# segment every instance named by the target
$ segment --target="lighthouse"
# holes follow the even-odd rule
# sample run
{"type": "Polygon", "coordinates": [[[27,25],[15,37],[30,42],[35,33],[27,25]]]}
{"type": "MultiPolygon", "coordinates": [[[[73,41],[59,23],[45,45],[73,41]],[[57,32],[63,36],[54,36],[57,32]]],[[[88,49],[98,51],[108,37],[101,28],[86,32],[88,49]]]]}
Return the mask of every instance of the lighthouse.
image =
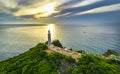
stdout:
{"type": "Polygon", "coordinates": [[[52,45],[51,44],[51,34],[49,29],[48,31],[48,46],[52,45]]]}

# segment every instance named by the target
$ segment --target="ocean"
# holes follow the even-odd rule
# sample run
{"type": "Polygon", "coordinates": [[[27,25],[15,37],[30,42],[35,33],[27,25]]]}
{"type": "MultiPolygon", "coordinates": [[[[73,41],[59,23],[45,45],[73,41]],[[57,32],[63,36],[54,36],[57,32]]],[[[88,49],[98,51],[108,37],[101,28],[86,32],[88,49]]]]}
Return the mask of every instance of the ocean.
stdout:
{"type": "MultiPolygon", "coordinates": [[[[68,49],[73,48],[71,49],[78,50],[84,50],[88,53],[101,54],[105,52],[109,49],[114,50],[120,53],[120,31],[119,33],[120,26],[59,26],[54,25],[52,28],[51,32],[52,40],[59,39],[60,41],[63,45],[65,47],[68,49]]],[[[46,42],[47,40],[47,36],[48,26],[0,26],[0,60],[4,60],[20,54],[28,50],[34,46],[38,43],[42,42],[46,42]]]]}

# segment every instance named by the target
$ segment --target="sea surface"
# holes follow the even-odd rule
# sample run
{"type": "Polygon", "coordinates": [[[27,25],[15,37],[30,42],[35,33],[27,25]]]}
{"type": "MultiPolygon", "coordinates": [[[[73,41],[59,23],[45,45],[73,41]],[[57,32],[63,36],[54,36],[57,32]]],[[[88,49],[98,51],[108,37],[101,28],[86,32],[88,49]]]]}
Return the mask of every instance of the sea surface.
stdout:
{"type": "MultiPolygon", "coordinates": [[[[69,49],[69,48],[73,48],[75,50],[84,50],[89,53],[100,54],[101,54],[108,50],[109,49],[116,50],[114,51],[120,52],[120,26],[54,26],[56,25],[52,26],[51,35],[52,33],[52,40],[59,39],[60,41],[63,45],[64,46],[69,49]]],[[[46,42],[47,40],[47,36],[48,26],[0,26],[0,60],[4,60],[20,54],[28,50],[34,46],[38,43],[42,42],[46,42]]]]}

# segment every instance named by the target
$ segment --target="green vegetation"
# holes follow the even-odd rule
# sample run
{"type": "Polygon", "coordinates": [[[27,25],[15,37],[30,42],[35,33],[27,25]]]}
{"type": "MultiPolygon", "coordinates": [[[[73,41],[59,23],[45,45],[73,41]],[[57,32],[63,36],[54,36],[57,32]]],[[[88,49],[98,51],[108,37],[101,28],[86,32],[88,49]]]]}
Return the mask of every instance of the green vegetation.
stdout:
{"type": "Polygon", "coordinates": [[[77,50],[76,52],[84,54],[87,53],[83,50],[77,50]]]}
{"type": "Polygon", "coordinates": [[[60,70],[63,69],[63,68],[61,64],[64,63],[63,65],[65,64],[69,64],[67,65],[66,66],[66,67],[71,65],[71,64],[75,62],[75,60],[70,57],[68,57],[64,55],[58,53],[54,53],[48,54],[45,52],[43,51],[48,48],[46,44],[40,43],[39,44],[32,48],[28,51],[24,53],[9,59],[4,61],[0,62],[0,74],[58,74],[59,70],[61,73],[65,71],[60,70]]]}
{"type": "Polygon", "coordinates": [[[72,74],[120,74],[120,65],[115,64],[115,63],[110,60],[109,61],[104,59],[99,56],[97,56],[90,54],[86,54],[84,55],[80,58],[78,59],[79,61],[77,63],[77,67],[73,69],[72,70],[72,74]]]}
{"type": "Polygon", "coordinates": [[[53,45],[63,48],[63,47],[59,40],[54,40],[52,43],[53,45]]]}
{"type": "MultiPolygon", "coordinates": [[[[99,56],[96,56],[92,54],[88,54],[84,53],[80,59],[79,57],[77,62],[71,57],[66,56],[62,54],[58,53],[54,52],[56,53],[47,54],[44,50],[48,48],[46,44],[40,43],[34,47],[32,48],[28,51],[24,53],[14,57],[7,60],[3,61],[0,62],[0,74],[60,74],[58,73],[63,74],[120,74],[120,65],[118,61],[112,60],[106,60],[103,58],[99,56]]],[[[77,52],[83,53],[83,51],[79,51],[77,52]]]]}

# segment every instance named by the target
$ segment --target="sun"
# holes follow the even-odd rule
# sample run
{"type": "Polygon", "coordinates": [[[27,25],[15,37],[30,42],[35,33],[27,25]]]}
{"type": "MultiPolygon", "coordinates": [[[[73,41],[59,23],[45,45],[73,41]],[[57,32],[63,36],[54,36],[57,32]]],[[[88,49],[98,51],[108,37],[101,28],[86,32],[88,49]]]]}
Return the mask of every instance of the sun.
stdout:
{"type": "Polygon", "coordinates": [[[60,11],[56,11],[57,3],[55,2],[51,2],[53,3],[45,4],[44,6],[37,10],[38,11],[39,11],[41,12],[36,14],[35,13],[34,18],[47,17],[53,14],[54,13],[58,13],[60,11]]]}
{"type": "Polygon", "coordinates": [[[43,7],[44,12],[48,14],[51,14],[55,12],[56,3],[55,2],[53,3],[48,4],[43,7]]]}

